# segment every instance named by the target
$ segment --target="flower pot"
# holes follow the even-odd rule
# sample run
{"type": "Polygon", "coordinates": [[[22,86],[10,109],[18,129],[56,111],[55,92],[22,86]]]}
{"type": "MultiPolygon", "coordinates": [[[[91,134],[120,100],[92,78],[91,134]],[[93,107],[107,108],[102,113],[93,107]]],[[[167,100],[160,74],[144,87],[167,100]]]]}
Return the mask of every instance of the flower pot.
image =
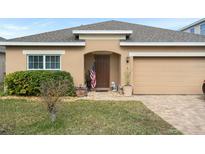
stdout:
{"type": "Polygon", "coordinates": [[[82,97],[87,96],[87,89],[82,87],[78,87],[77,89],[76,87],[76,94],[78,97],[82,97]]]}
{"type": "Polygon", "coordinates": [[[124,96],[132,96],[132,93],[133,89],[131,85],[127,85],[123,87],[123,90],[124,96]]]}
{"type": "Polygon", "coordinates": [[[202,86],[202,89],[204,96],[205,94],[205,79],[202,86]]]}

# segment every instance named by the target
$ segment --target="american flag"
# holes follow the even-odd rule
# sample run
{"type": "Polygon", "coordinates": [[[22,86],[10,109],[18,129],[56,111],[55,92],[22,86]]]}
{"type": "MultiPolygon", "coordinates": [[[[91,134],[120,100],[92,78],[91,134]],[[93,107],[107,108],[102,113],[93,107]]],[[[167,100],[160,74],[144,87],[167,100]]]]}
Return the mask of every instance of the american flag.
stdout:
{"type": "Polygon", "coordinates": [[[92,88],[95,88],[96,86],[96,74],[95,65],[94,63],[90,71],[91,85],[92,88]]]}

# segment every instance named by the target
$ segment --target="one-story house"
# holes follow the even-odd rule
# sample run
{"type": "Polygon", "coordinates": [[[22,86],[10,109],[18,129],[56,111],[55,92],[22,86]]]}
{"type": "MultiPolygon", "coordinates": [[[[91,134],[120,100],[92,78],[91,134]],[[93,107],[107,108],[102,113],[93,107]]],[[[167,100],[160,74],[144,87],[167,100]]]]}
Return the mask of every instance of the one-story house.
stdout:
{"type": "MultiPolygon", "coordinates": [[[[5,47],[4,46],[0,46],[0,84],[2,82],[4,77],[5,71],[5,47]]],[[[5,41],[5,39],[1,37],[0,36],[0,41],[5,41]]]]}
{"type": "Polygon", "coordinates": [[[123,22],[113,21],[108,21],[48,32],[34,35],[11,39],[6,42],[1,42],[0,45],[6,45],[6,74],[22,70],[62,70],[70,72],[74,79],[75,86],[84,85],[87,72],[95,65],[96,71],[97,89],[109,89],[112,81],[121,86],[125,85],[127,79],[125,73],[130,72],[130,84],[133,86],[134,94],[202,94],[201,87],[205,79],[205,36],[170,30],[123,22]]]}

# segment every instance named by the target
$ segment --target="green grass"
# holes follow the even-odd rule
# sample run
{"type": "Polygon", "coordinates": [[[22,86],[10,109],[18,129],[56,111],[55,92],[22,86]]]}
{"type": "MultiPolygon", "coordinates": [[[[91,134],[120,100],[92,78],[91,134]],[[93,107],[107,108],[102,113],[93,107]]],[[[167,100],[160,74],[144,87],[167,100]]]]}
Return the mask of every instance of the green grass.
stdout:
{"type": "Polygon", "coordinates": [[[125,135],[134,134],[177,134],[181,134],[181,133],[154,113],[144,106],[141,102],[133,101],[116,102],[114,101],[86,101],[82,100],[73,102],[65,102],[58,105],[57,121],[53,125],[50,121],[44,104],[40,102],[36,102],[23,100],[11,99],[5,99],[7,100],[0,99],[0,133],[3,134],[103,134],[107,135],[112,134],[127,134],[125,135]]]}
{"type": "Polygon", "coordinates": [[[3,84],[5,83],[1,82],[0,83],[0,96],[4,96],[5,95],[4,92],[4,85],[3,84]]]}

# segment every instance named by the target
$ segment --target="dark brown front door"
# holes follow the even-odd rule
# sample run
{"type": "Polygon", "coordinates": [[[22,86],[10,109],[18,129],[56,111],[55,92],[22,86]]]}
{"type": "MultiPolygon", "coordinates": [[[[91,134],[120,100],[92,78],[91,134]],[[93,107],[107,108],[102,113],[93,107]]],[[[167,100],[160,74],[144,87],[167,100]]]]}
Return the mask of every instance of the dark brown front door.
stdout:
{"type": "Polygon", "coordinates": [[[99,88],[109,88],[109,84],[110,68],[110,56],[108,55],[95,55],[95,59],[96,71],[96,83],[97,81],[96,87],[99,88]]]}

